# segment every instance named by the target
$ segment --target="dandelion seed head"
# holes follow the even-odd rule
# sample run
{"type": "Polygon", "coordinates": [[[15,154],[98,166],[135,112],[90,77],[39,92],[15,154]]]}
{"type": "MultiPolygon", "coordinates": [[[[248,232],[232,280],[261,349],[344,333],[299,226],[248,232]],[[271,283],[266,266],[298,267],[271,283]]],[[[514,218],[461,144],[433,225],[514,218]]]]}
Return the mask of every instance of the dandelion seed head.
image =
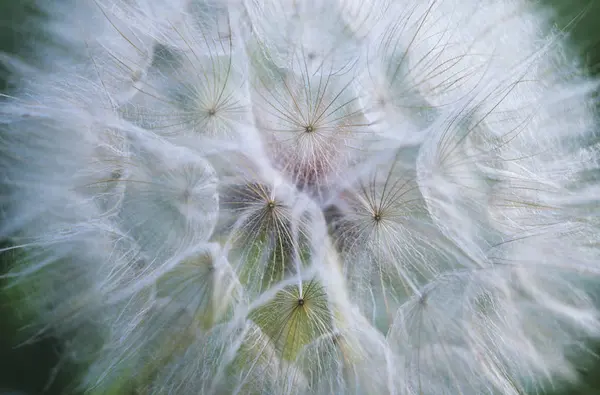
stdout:
{"type": "Polygon", "coordinates": [[[0,103],[2,191],[0,235],[12,244],[0,253],[20,252],[8,271],[0,275],[32,326],[31,340],[51,335],[63,342],[64,357],[80,367],[77,383],[83,391],[162,394],[521,394],[578,379],[572,358],[587,353],[587,341],[600,335],[595,288],[600,274],[597,205],[599,152],[597,143],[596,80],[584,74],[565,42],[566,33],[549,29],[549,13],[521,0],[484,1],[227,0],[68,0],[61,4],[39,4],[49,19],[39,25],[49,41],[34,44],[35,56],[0,56],[11,75],[11,87],[0,103]]]}

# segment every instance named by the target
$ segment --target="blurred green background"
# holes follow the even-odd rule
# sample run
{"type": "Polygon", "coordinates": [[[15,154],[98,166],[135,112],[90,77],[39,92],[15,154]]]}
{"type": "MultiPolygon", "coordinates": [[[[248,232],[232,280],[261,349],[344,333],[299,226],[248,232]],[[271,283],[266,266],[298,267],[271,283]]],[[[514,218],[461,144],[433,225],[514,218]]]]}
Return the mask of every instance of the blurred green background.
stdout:
{"type": "MultiPolygon", "coordinates": [[[[24,340],[22,331],[17,330],[15,323],[19,321],[19,312],[12,308],[8,300],[0,295],[0,395],[34,394],[66,394],[71,392],[69,388],[73,381],[72,372],[68,367],[62,366],[60,370],[54,368],[59,365],[60,344],[52,339],[47,339],[34,344],[15,346],[24,340]]],[[[583,60],[589,73],[600,76],[600,0],[534,0],[554,9],[556,27],[568,30],[575,50],[583,60]]],[[[27,48],[28,43],[45,39],[32,33],[35,22],[30,16],[39,14],[32,4],[34,0],[0,0],[0,51],[11,53],[18,52],[26,56],[34,54],[27,48]]],[[[553,395],[585,395],[600,394],[600,359],[594,364],[582,364],[579,368],[583,379],[581,384],[576,387],[563,389],[559,392],[547,392],[553,395]]],[[[10,74],[0,65],[0,93],[10,88],[10,74]]],[[[0,254],[0,273],[5,271],[12,259],[13,253],[0,254]]],[[[0,279],[0,288],[4,285],[0,279]]],[[[600,343],[597,348],[600,354],[600,343]]],[[[50,2],[60,0],[44,0],[50,2]]],[[[0,221],[2,211],[0,206],[0,221]]]]}

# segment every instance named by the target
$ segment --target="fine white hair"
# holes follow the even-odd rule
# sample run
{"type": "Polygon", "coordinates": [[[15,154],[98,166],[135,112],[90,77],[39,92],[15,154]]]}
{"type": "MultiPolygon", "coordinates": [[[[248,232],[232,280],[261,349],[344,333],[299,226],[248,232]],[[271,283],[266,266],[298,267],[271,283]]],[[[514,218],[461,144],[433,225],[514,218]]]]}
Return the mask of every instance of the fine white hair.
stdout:
{"type": "Polygon", "coordinates": [[[214,394],[520,394],[538,391],[578,379],[572,357],[588,353],[587,341],[600,335],[595,289],[600,282],[600,187],[596,103],[597,81],[586,74],[562,33],[551,26],[549,11],[527,0],[74,0],[38,2],[46,17],[37,27],[47,39],[30,45],[30,53],[0,56],[13,87],[0,102],[1,237],[22,253],[0,277],[22,297],[15,308],[25,311],[35,337],[49,333],[64,342],[64,357],[82,366],[77,385],[91,393],[214,394]]]}

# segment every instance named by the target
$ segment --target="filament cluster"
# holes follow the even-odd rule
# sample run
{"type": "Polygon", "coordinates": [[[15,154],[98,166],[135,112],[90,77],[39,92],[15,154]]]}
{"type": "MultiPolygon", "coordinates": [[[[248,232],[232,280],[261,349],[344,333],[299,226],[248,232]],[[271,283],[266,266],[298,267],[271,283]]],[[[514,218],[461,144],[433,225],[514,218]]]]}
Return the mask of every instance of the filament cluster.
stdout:
{"type": "Polygon", "coordinates": [[[534,393],[577,378],[571,355],[586,352],[586,341],[600,334],[596,287],[600,270],[599,177],[591,177],[599,168],[594,79],[585,75],[566,44],[565,35],[551,30],[547,12],[523,0],[168,0],[69,0],[38,3],[46,16],[38,28],[50,39],[28,54],[1,57],[12,73],[12,88],[0,102],[0,163],[3,186],[0,233],[19,254],[9,271],[0,275],[35,329],[31,337],[54,336],[64,342],[64,357],[81,368],[73,386],[93,394],[515,394],[534,393]]]}

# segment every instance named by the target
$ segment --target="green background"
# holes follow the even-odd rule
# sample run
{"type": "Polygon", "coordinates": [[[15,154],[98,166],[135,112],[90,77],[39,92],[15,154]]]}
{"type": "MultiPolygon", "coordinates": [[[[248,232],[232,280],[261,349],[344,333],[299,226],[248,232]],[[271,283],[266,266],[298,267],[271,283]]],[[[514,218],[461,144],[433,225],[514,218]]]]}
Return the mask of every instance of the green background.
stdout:
{"type": "MultiPolygon", "coordinates": [[[[73,382],[69,368],[65,367],[57,372],[52,371],[59,362],[60,344],[52,339],[47,339],[35,344],[15,347],[23,339],[15,324],[19,319],[19,312],[14,310],[5,296],[0,295],[0,395],[17,394],[68,394],[68,385],[73,382]],[[50,376],[55,379],[48,385],[50,376]]],[[[600,75],[600,0],[540,0],[545,5],[553,7],[556,12],[556,24],[558,28],[567,29],[574,46],[584,61],[589,73],[600,75]]],[[[39,41],[45,38],[35,34],[35,22],[30,16],[40,14],[31,6],[32,0],[0,0],[0,51],[11,53],[19,52],[23,57],[33,56],[34,52],[27,47],[27,43],[39,41]]],[[[581,363],[580,369],[584,382],[576,388],[568,388],[553,394],[560,395],[585,395],[600,394],[600,360],[595,365],[587,366],[581,363]]],[[[2,92],[10,88],[10,74],[0,65],[0,88],[2,92]]],[[[6,269],[13,258],[13,253],[0,254],[0,274],[6,269]]],[[[45,0],[49,2],[62,0],[45,0]]],[[[600,354],[600,344],[598,350],[600,354]]]]}

